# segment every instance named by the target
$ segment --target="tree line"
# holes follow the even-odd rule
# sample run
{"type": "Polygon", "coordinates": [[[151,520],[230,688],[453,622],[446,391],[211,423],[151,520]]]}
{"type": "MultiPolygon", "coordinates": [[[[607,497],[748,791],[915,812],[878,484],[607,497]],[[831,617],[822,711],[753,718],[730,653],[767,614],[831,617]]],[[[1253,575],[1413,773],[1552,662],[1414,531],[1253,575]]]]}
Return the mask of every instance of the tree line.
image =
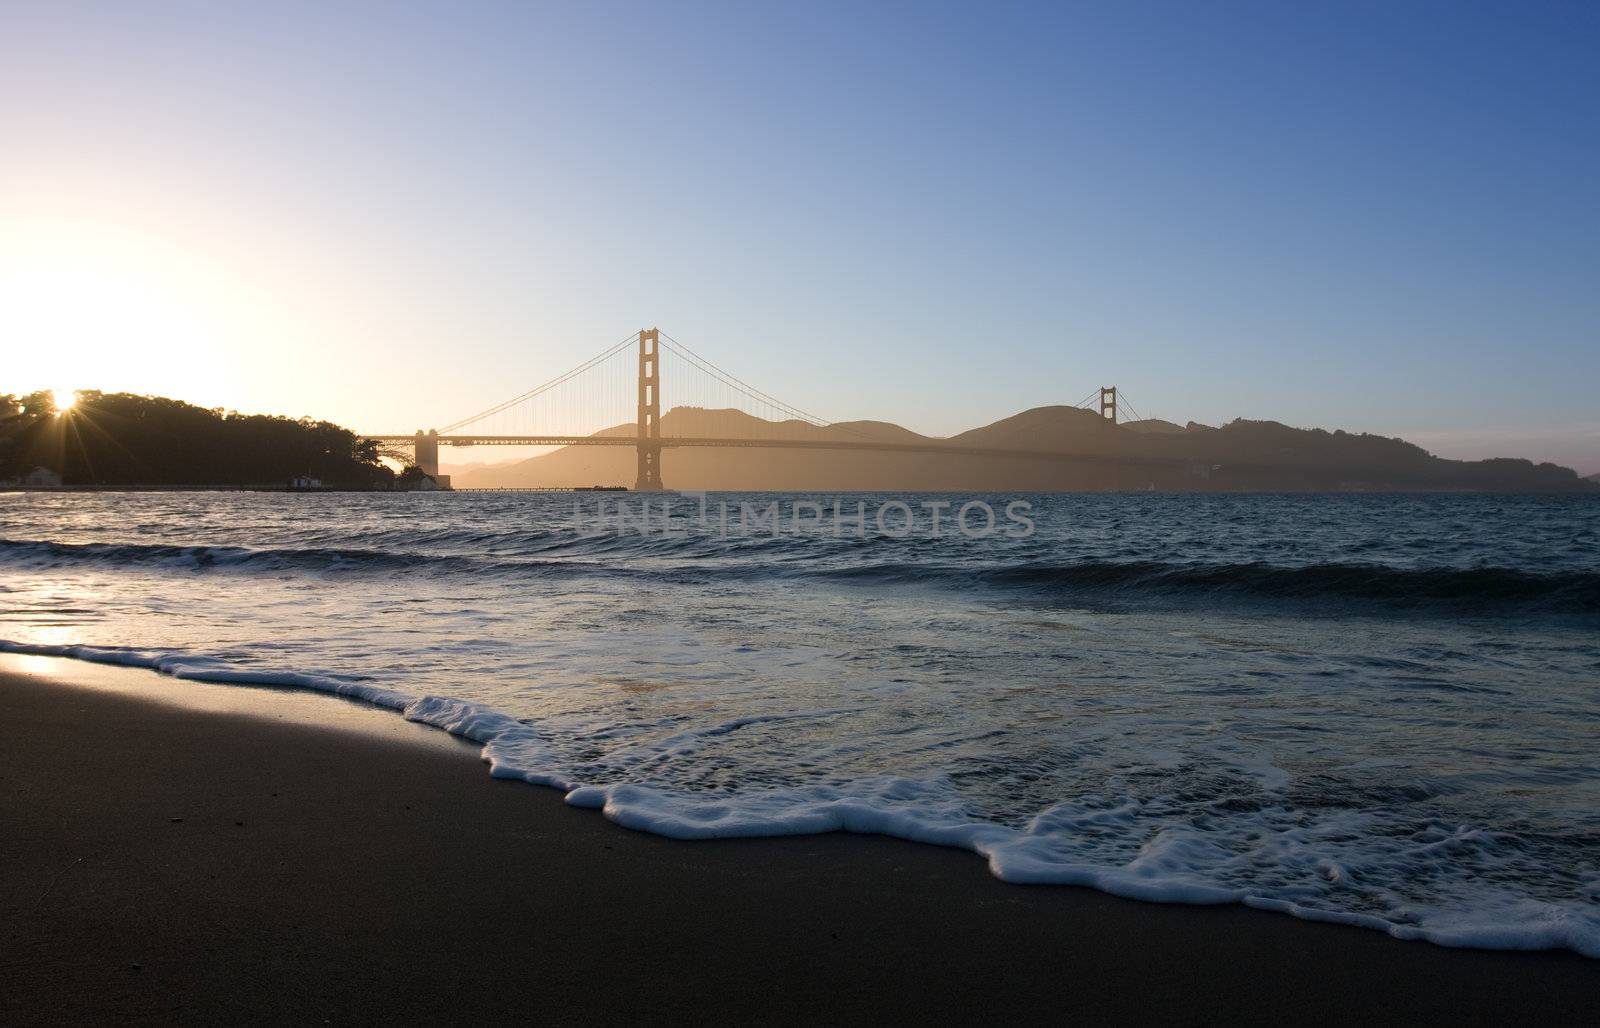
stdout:
{"type": "Polygon", "coordinates": [[[393,487],[396,474],[380,462],[377,443],[331,422],[207,409],[170,398],[84,391],[68,408],[58,410],[52,393],[40,392],[19,396],[0,393],[0,481],[23,477],[39,466],[55,471],[67,485],[285,485],[293,478],[307,476],[339,488],[382,489],[393,487]]]}

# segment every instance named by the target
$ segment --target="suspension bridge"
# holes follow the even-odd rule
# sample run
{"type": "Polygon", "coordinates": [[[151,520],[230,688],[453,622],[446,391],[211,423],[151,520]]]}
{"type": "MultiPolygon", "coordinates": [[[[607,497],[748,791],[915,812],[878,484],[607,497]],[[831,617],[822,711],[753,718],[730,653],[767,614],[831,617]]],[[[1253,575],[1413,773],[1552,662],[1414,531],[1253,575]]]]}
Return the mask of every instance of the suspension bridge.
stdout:
{"type": "MultiPolygon", "coordinates": [[[[384,454],[438,478],[440,446],[634,447],[637,459],[636,491],[662,490],[661,452],[668,447],[752,448],[851,451],[1088,462],[1125,461],[1129,458],[1059,452],[1044,448],[995,448],[911,436],[902,440],[855,425],[828,422],[777,399],[730,374],[656,327],[631,334],[573,369],[526,392],[434,431],[364,436],[378,442],[384,454]],[[663,381],[675,383],[669,419],[662,419],[663,381]]],[[[1098,405],[1099,415],[1114,425],[1117,420],[1117,388],[1104,386],[1076,406],[1098,405]]],[[[1170,460],[1136,458],[1137,462],[1168,464],[1170,460]]]]}

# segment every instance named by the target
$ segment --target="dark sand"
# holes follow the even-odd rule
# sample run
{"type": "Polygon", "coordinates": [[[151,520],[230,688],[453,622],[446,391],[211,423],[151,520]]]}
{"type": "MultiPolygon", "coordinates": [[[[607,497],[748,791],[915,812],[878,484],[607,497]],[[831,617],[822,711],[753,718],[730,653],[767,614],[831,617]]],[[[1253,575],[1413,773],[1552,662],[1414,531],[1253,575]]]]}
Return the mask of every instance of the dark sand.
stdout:
{"type": "Polygon", "coordinates": [[[1449,949],[1237,907],[1205,908],[1141,904],[1074,888],[1010,886],[992,879],[972,854],[854,835],[684,843],[626,831],[546,790],[490,779],[474,748],[384,714],[319,696],[187,684],[122,670],[119,688],[77,686],[92,674],[70,664],[56,679],[0,673],[0,1023],[13,1024],[141,1019],[168,1022],[597,1021],[674,1018],[866,1022],[885,1018],[1115,1020],[1578,1022],[1600,1004],[1600,963],[1565,953],[1495,953],[1449,949]],[[330,704],[341,710],[342,730],[307,727],[330,704]],[[203,711],[138,698],[158,694],[190,698],[203,711]],[[269,716],[226,713],[228,705],[251,704],[269,716]]]}

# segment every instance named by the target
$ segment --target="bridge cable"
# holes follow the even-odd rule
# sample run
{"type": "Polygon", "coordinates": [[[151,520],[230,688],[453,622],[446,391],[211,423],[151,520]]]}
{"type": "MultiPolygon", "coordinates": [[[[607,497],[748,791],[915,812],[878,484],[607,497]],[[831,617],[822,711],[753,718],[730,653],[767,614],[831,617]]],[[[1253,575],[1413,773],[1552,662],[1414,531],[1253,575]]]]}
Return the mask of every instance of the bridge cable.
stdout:
{"type": "Polygon", "coordinates": [[[697,369],[710,376],[730,392],[740,393],[750,399],[773,408],[782,413],[805,422],[816,428],[829,428],[869,442],[882,441],[867,433],[839,422],[832,422],[783,402],[737,378],[696,353],[680,341],[662,332],[667,349],[688,362],[697,369]]]}
{"type": "Polygon", "coordinates": [[[746,383],[701,357],[684,344],[662,331],[661,337],[666,340],[669,348],[703,372],[715,378],[751,399],[766,403],[781,412],[810,423],[815,427],[828,427],[833,423],[784,403],[746,383]]]}
{"type": "Polygon", "coordinates": [[[502,412],[511,407],[530,399],[591,369],[598,364],[614,356],[630,343],[638,339],[638,333],[630,333],[627,337],[596,356],[564,374],[518,396],[472,416],[455,422],[440,430],[440,434],[448,434],[459,428],[469,425],[502,412]]]}

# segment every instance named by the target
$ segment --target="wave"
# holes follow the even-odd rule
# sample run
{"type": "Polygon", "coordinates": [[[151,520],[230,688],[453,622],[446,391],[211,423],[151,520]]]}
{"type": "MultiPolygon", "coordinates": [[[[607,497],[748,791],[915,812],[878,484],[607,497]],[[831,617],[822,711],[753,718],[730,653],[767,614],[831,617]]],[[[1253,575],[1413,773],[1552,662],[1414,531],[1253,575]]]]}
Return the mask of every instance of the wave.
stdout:
{"type": "Polygon", "coordinates": [[[431,553],[411,549],[92,543],[0,539],[0,564],[32,569],[85,566],[166,571],[355,575],[412,570],[433,574],[508,577],[614,576],[687,582],[715,580],[811,579],[849,585],[981,589],[1088,603],[1197,603],[1222,601],[1439,608],[1456,611],[1600,615],[1600,574],[1580,571],[1544,572],[1504,566],[1416,567],[1356,563],[1276,564],[1265,562],[1168,562],[1151,560],[993,563],[868,561],[873,543],[843,550],[796,537],[761,538],[578,536],[534,532],[515,537],[481,533],[451,533],[431,541],[498,546],[499,552],[431,553]]]}
{"type": "Polygon", "coordinates": [[[240,546],[115,543],[70,543],[0,539],[0,563],[32,569],[85,566],[166,571],[364,573],[425,569],[441,573],[473,573],[516,568],[526,572],[567,568],[580,571],[583,565],[569,561],[543,561],[344,547],[293,547],[253,548],[240,546]]]}
{"type": "MultiPolygon", "coordinates": [[[[1159,810],[1131,797],[1112,803],[1063,801],[1018,828],[972,818],[947,803],[935,782],[887,776],[838,785],[717,794],[682,794],[647,782],[583,783],[562,772],[540,736],[539,725],[471,701],[435,696],[412,696],[351,676],[239,668],[205,656],[127,648],[25,644],[0,640],[0,652],[62,657],[147,668],[175,677],[208,682],[304,688],[359,699],[480,744],[492,776],[558,788],[571,806],[595,809],[625,827],[683,840],[851,832],[966,849],[984,858],[995,877],[1017,884],[1071,884],[1148,902],[1199,904],[1237,903],[1307,919],[1377,929],[1398,938],[1480,949],[1566,949],[1600,959],[1600,919],[1582,899],[1564,904],[1496,888],[1479,893],[1469,909],[1403,902],[1389,893],[1393,883],[1437,874],[1469,858],[1497,859],[1496,850],[1516,849],[1517,840],[1478,828],[1429,826],[1400,833],[1373,811],[1297,812],[1280,806],[1251,812],[1229,837],[1191,824],[1162,823],[1159,810]],[[1386,905],[1380,910],[1340,908],[1332,898],[1340,889],[1364,878],[1386,905]],[[1116,839],[1112,849],[1079,848],[1078,840],[1116,839]],[[1227,843],[1250,842],[1231,853],[1227,843]]],[[[740,718],[701,731],[734,733],[758,718],[740,718]]],[[[785,719],[834,716],[837,710],[787,712],[785,719]]],[[[1585,884],[1584,895],[1600,887],[1598,880],[1585,884]]]]}
{"type": "Polygon", "coordinates": [[[825,577],[854,582],[943,583],[978,583],[992,587],[1041,592],[1129,594],[1137,593],[1251,596],[1266,600],[1360,600],[1390,603],[1446,603],[1478,606],[1535,605],[1542,609],[1600,613],[1600,574],[1573,572],[1539,572],[1507,567],[1450,568],[1446,567],[1401,568],[1372,564],[1317,564],[1290,566],[1258,562],[1209,564],[1191,562],[1095,561],[978,567],[876,564],[818,572],[825,577]]]}

